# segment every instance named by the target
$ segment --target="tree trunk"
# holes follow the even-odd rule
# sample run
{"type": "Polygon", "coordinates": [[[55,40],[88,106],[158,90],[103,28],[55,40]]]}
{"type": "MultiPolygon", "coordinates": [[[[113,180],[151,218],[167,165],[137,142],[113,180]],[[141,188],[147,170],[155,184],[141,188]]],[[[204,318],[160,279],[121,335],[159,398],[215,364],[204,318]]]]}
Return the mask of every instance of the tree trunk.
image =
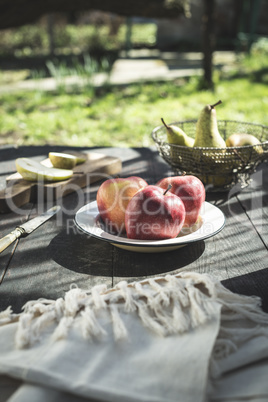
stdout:
{"type": "Polygon", "coordinates": [[[203,0],[203,4],[204,8],[202,19],[202,41],[203,59],[204,81],[205,86],[210,89],[214,89],[213,76],[213,52],[215,45],[214,21],[215,1],[213,0],[203,0]]]}

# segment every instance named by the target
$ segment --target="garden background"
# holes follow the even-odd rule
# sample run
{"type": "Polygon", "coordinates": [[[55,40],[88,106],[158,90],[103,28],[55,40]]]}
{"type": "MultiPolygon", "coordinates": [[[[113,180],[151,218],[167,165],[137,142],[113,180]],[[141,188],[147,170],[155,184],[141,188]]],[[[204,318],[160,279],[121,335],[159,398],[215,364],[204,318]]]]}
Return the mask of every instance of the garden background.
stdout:
{"type": "Polygon", "coordinates": [[[45,14],[29,24],[1,29],[0,42],[0,144],[31,145],[52,144],[78,146],[152,146],[151,131],[161,123],[161,116],[168,122],[196,119],[205,104],[211,104],[221,99],[222,103],[217,109],[217,118],[244,121],[268,125],[268,49],[267,14],[267,1],[256,2],[252,13],[253,2],[242,1],[238,10],[228,0],[215,2],[215,18],[213,32],[213,88],[206,85],[204,74],[202,37],[198,33],[202,22],[203,10],[201,6],[197,7],[197,1],[190,1],[191,15],[179,15],[176,19],[126,16],[94,10],[71,13],[61,12],[45,14]]]}

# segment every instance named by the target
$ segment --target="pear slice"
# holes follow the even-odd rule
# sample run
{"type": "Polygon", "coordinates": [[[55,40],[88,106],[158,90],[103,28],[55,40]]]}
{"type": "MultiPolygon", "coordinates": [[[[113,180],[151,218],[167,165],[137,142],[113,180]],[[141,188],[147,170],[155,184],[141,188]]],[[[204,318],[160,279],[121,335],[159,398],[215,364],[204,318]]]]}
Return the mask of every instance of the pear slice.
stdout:
{"type": "Polygon", "coordinates": [[[86,160],[86,158],[81,156],[82,157],[76,157],[76,164],[81,164],[85,162],[86,160]]]}
{"type": "Polygon", "coordinates": [[[17,170],[25,180],[30,181],[41,181],[52,182],[66,180],[73,176],[73,170],[62,169],[58,169],[50,167],[47,167],[36,161],[26,158],[18,158],[15,162],[17,170]]]}
{"type": "Polygon", "coordinates": [[[72,169],[77,163],[77,157],[66,153],[50,152],[48,156],[54,168],[65,169],[72,169]]]}
{"type": "Polygon", "coordinates": [[[86,162],[87,158],[87,155],[84,153],[77,151],[70,150],[69,152],[69,150],[64,152],[66,154],[71,155],[76,157],[76,165],[81,164],[85,162],[86,162]]]}
{"type": "Polygon", "coordinates": [[[84,155],[82,154],[78,155],[72,155],[76,157],[76,163],[77,165],[80,164],[84,163],[86,160],[86,156],[82,156],[84,155]]]}

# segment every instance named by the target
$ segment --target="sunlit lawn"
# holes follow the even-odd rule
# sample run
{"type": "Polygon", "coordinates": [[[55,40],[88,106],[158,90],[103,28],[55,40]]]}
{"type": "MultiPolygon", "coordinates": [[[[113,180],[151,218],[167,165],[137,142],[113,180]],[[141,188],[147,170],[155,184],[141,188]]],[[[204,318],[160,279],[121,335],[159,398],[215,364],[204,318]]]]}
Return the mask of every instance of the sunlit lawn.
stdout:
{"type": "Polygon", "coordinates": [[[14,143],[18,145],[27,144],[58,144],[76,146],[145,146],[152,145],[151,132],[153,128],[161,124],[160,118],[163,117],[167,122],[171,122],[189,119],[196,119],[204,105],[208,103],[214,103],[220,99],[224,102],[217,109],[218,119],[228,119],[258,123],[268,125],[268,83],[267,74],[258,82],[254,81],[254,75],[246,75],[241,78],[234,76],[227,77],[217,80],[215,93],[198,89],[198,80],[195,76],[189,80],[178,80],[174,82],[160,83],[143,83],[121,87],[108,87],[101,93],[95,92],[90,88],[81,90],[70,94],[63,90],[53,93],[39,91],[0,95],[0,144],[14,143]]]}

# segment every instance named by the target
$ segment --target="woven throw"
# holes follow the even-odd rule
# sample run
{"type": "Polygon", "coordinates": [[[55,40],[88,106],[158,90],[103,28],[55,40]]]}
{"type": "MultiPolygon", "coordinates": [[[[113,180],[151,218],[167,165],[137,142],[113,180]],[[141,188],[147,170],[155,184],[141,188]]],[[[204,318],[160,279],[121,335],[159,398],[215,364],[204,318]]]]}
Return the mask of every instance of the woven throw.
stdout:
{"type": "Polygon", "coordinates": [[[260,298],[243,296],[230,292],[211,276],[191,272],[152,278],[133,283],[121,282],[111,289],[102,284],[87,290],[72,286],[65,296],[56,300],[39,299],[27,302],[20,314],[13,314],[11,306],[0,314],[0,373],[23,380],[24,384],[13,396],[9,402],[32,400],[45,401],[49,400],[64,401],[96,400],[109,401],[179,401],[186,402],[232,400],[257,400],[268,397],[268,315],[262,312],[260,298]]]}

